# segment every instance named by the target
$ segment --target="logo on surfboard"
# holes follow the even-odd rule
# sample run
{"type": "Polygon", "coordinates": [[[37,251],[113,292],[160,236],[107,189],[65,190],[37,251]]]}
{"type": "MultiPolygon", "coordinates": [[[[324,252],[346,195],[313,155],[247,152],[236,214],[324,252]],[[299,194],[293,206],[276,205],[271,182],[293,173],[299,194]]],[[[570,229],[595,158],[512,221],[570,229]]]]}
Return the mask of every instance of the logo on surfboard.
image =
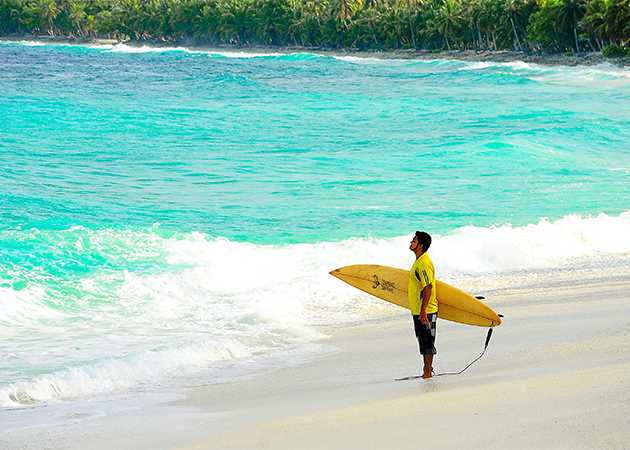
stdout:
{"type": "Polygon", "coordinates": [[[375,275],[374,274],[373,279],[374,282],[373,289],[377,289],[379,285],[383,290],[394,293],[394,282],[392,282],[384,280],[379,280],[379,276],[375,275]]]}

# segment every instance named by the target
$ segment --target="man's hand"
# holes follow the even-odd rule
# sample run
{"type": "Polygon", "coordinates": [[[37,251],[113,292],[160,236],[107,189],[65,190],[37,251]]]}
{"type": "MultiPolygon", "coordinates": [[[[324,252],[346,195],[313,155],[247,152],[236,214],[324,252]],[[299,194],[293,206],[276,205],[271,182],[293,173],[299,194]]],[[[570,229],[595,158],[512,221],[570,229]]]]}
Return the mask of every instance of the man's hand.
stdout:
{"type": "Polygon", "coordinates": [[[427,315],[426,310],[423,309],[420,314],[420,320],[423,324],[428,326],[429,324],[428,318],[427,315]]]}

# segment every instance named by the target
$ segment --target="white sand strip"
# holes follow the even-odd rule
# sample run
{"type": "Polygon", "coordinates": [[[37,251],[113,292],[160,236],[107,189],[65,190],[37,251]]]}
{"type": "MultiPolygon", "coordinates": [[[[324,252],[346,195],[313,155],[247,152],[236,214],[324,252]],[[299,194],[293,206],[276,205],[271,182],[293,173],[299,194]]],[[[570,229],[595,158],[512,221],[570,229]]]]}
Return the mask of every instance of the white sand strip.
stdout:
{"type": "MultiPolygon", "coordinates": [[[[39,418],[48,411],[45,422],[0,434],[0,447],[15,450],[165,450],[184,447],[190,449],[419,449],[423,448],[444,449],[628,449],[630,444],[630,277],[616,277],[604,282],[576,285],[564,280],[553,287],[516,289],[494,292],[487,303],[505,317],[503,324],[496,328],[485,356],[461,375],[397,382],[393,378],[420,373],[421,365],[409,312],[393,309],[394,315],[368,320],[357,326],[325,330],[334,337],[321,343],[340,350],[297,366],[283,368],[238,381],[185,388],[165,388],[154,393],[156,405],[150,406],[142,396],[122,401],[113,396],[117,408],[108,414],[92,414],[103,405],[86,403],[79,411],[73,403],[19,411],[27,417],[32,411],[39,418]]],[[[459,371],[482,352],[487,330],[438,320],[436,372],[459,371]]]]}
{"type": "MultiPolygon", "coordinates": [[[[265,448],[277,449],[456,448],[630,448],[630,282],[611,282],[596,285],[517,290],[500,294],[489,303],[498,312],[505,314],[504,324],[496,328],[486,355],[462,375],[439,377],[433,379],[396,382],[392,378],[420,372],[420,364],[410,318],[405,314],[338,331],[328,343],[345,351],[299,367],[281,370],[249,381],[194,389],[183,403],[229,413],[226,418],[208,425],[208,438],[186,449],[242,449],[265,448]]],[[[486,330],[440,321],[438,331],[436,371],[458,371],[481,352],[486,330]]]]}

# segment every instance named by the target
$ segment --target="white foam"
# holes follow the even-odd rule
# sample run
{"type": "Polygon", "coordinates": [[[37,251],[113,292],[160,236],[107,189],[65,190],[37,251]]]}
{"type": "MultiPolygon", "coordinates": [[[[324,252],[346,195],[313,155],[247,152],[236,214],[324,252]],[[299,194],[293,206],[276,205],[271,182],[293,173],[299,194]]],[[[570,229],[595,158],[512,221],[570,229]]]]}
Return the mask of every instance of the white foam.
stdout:
{"type": "Polygon", "coordinates": [[[437,239],[433,252],[435,260],[449,276],[485,273],[499,274],[520,271],[560,267],[574,260],[592,255],[613,257],[630,252],[630,213],[624,213],[617,217],[612,217],[604,214],[594,217],[582,217],[578,215],[572,215],[553,222],[543,219],[537,224],[533,224],[522,227],[513,227],[508,225],[492,228],[465,227],[451,235],[437,239]]]}
{"type": "Polygon", "coordinates": [[[42,46],[49,45],[49,44],[42,42],[25,40],[24,41],[20,41],[20,45],[21,44],[25,46],[30,46],[37,47],[42,46]]]}
{"type": "Polygon", "coordinates": [[[104,44],[93,46],[96,48],[115,53],[137,54],[152,53],[183,52],[193,54],[198,54],[210,56],[218,56],[228,58],[242,59],[268,57],[279,57],[286,55],[280,52],[259,52],[243,50],[244,51],[229,51],[211,48],[205,49],[192,49],[180,46],[174,47],[167,46],[137,45],[131,45],[124,43],[119,43],[115,44],[104,44]]]}
{"type": "MultiPolygon", "coordinates": [[[[362,65],[375,65],[379,66],[388,65],[394,65],[407,64],[411,61],[401,58],[379,58],[379,55],[373,56],[361,56],[334,54],[329,55],[335,59],[353,64],[362,65]]],[[[324,57],[327,55],[318,55],[324,57]]]]}
{"type": "Polygon", "coordinates": [[[244,59],[251,58],[274,57],[278,57],[287,56],[286,54],[277,52],[271,52],[267,53],[263,52],[239,51],[240,52],[232,51],[228,51],[210,50],[206,53],[213,55],[217,55],[228,58],[233,58],[244,59]]]}
{"type": "MultiPolygon", "coordinates": [[[[294,56],[304,54],[297,52],[293,53],[254,51],[250,50],[232,51],[210,48],[205,49],[195,48],[190,48],[182,46],[162,46],[145,44],[139,45],[120,42],[118,43],[103,43],[87,44],[84,46],[111,53],[132,54],[162,53],[175,52],[181,52],[193,54],[198,54],[210,56],[218,56],[226,58],[244,59],[253,58],[294,56]]],[[[55,42],[33,41],[24,40],[19,42],[23,46],[43,46],[54,45],[59,46],[80,45],[55,42]]],[[[0,43],[10,41],[0,41],[0,43]]]]}
{"type": "Polygon", "coordinates": [[[191,375],[198,372],[210,362],[238,357],[251,356],[250,352],[236,341],[227,341],[223,343],[209,343],[159,351],[148,351],[138,355],[124,359],[112,360],[99,365],[89,365],[76,367],[63,371],[36,377],[28,381],[13,383],[0,387],[0,407],[13,406],[17,404],[26,405],[54,399],[66,400],[83,396],[108,392],[141,384],[159,381],[170,377],[191,375]]]}
{"type": "MultiPolygon", "coordinates": [[[[354,238],[342,241],[277,246],[235,242],[198,233],[163,237],[156,228],[143,231],[75,228],[56,233],[54,244],[59,251],[81,251],[76,244],[81,238],[81,249],[126,262],[128,270],[102,272],[80,280],[67,279],[51,284],[35,279],[21,292],[4,287],[1,296],[7,354],[3,356],[4,371],[15,378],[5,378],[0,386],[0,405],[72,398],[159,382],[165,379],[190,376],[212,367],[212,362],[263,354],[297,346],[322,338],[317,326],[348,323],[388,313],[390,306],[352,288],[329,275],[329,271],[350,264],[376,264],[410,268],[414,256],[408,249],[413,230],[407,235],[390,239],[354,238]],[[72,299],[66,296],[79,289],[83,296],[72,299]],[[55,297],[70,303],[56,308],[55,297]]],[[[469,280],[487,280],[484,289],[493,289],[516,278],[527,279],[527,274],[564,269],[604,273],[630,261],[630,211],[617,216],[600,215],[593,217],[570,216],[554,221],[543,219],[527,226],[465,227],[447,235],[435,235],[430,251],[439,279],[461,286],[479,286],[469,280]]]]}
{"type": "Polygon", "coordinates": [[[16,290],[12,288],[0,287],[0,311],[4,312],[0,318],[0,334],[9,334],[13,331],[11,327],[17,325],[22,326],[29,324],[36,327],[41,321],[56,320],[60,320],[68,316],[61,311],[50,308],[45,303],[48,298],[45,290],[40,286],[32,285],[22,290],[16,290]]]}
{"type": "Polygon", "coordinates": [[[191,51],[184,47],[156,47],[148,45],[136,46],[123,43],[118,43],[116,44],[109,44],[99,45],[95,47],[106,50],[113,53],[117,53],[140,54],[149,53],[180,52],[192,53],[191,51]]]}

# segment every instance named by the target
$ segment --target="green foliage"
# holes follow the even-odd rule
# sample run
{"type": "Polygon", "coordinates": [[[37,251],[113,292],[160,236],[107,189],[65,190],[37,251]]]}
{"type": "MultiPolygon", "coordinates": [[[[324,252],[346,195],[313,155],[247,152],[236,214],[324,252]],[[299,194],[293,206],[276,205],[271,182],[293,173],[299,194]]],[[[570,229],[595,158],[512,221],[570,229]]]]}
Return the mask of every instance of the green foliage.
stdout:
{"type": "Polygon", "coordinates": [[[606,58],[618,58],[623,57],[625,56],[625,52],[618,46],[613,44],[614,45],[607,45],[607,46],[603,48],[602,53],[606,58]]]}
{"type": "Polygon", "coordinates": [[[296,45],[319,47],[383,50],[394,49],[417,49],[432,50],[455,49],[494,50],[503,49],[528,51],[539,49],[567,52],[602,49],[606,43],[630,47],[630,0],[67,0],[0,0],[0,34],[28,33],[64,36],[104,37],[138,40],[186,41],[212,44],[269,45],[277,46],[296,45]]]}
{"type": "Polygon", "coordinates": [[[6,33],[14,33],[25,32],[26,30],[22,22],[22,17],[23,5],[21,0],[0,0],[0,30],[2,30],[6,33]]]}
{"type": "Polygon", "coordinates": [[[579,40],[578,35],[581,29],[581,22],[584,18],[586,10],[586,0],[542,0],[536,12],[532,14],[528,28],[532,39],[542,44],[545,48],[557,50],[574,50],[579,53],[579,40]]]}
{"type": "Polygon", "coordinates": [[[630,40],[630,0],[612,0],[607,5],[605,20],[608,35],[612,41],[624,44],[630,40]]]}
{"type": "Polygon", "coordinates": [[[549,49],[557,43],[557,32],[554,25],[555,21],[554,19],[555,11],[558,7],[560,0],[551,0],[543,3],[536,12],[531,15],[527,29],[532,40],[541,44],[545,49],[549,49]]]}

